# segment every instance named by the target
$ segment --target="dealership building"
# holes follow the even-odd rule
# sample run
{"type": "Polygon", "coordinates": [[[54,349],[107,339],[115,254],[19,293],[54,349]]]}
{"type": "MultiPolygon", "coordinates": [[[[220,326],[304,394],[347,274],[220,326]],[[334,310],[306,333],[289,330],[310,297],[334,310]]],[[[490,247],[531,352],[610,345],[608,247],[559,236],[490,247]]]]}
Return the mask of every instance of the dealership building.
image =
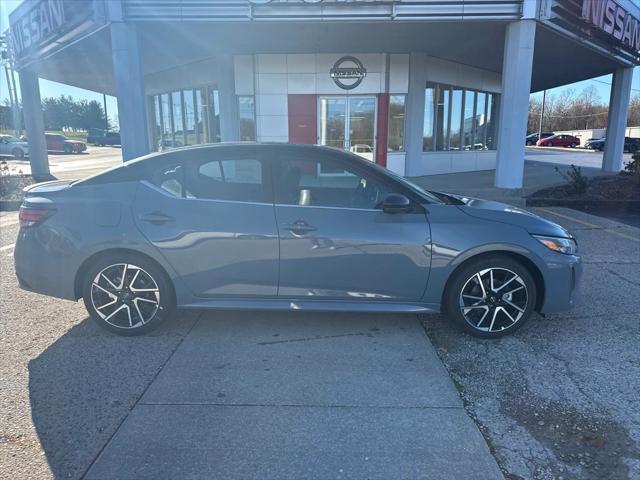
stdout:
{"type": "Polygon", "coordinates": [[[640,64],[640,7],[630,0],[25,0],[10,16],[11,53],[19,75],[33,174],[44,178],[49,173],[38,82],[41,78],[117,96],[124,159],[185,145],[232,141],[286,142],[329,145],[351,151],[405,176],[496,169],[495,185],[507,188],[522,187],[529,93],[612,73],[613,79],[603,170],[620,171],[633,67],[640,64]]]}

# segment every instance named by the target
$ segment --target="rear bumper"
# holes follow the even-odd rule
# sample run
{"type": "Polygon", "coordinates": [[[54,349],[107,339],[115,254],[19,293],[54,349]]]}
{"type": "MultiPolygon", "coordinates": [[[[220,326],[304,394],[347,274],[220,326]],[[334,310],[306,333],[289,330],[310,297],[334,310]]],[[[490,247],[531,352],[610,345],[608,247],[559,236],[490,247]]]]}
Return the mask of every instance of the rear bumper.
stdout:
{"type": "Polygon", "coordinates": [[[547,271],[544,277],[545,285],[545,294],[543,303],[540,309],[540,313],[554,313],[566,311],[572,309],[579,300],[580,296],[580,286],[582,274],[582,264],[581,257],[576,255],[565,255],[552,253],[550,258],[546,260],[547,271]]]}
{"type": "Polygon", "coordinates": [[[19,233],[14,251],[15,271],[20,287],[29,291],[46,295],[75,301],[75,262],[68,249],[64,244],[57,243],[55,239],[55,233],[43,226],[32,228],[22,228],[19,233]]]}

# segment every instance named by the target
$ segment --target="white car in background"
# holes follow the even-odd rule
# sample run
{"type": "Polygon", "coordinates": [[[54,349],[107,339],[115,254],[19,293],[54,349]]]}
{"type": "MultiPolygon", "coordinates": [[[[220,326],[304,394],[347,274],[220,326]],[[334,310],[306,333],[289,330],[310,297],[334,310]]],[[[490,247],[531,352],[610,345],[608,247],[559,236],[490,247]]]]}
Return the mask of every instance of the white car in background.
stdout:
{"type": "Polygon", "coordinates": [[[16,159],[22,159],[29,154],[28,143],[17,138],[9,135],[0,135],[0,156],[5,157],[12,157],[16,159]]]}

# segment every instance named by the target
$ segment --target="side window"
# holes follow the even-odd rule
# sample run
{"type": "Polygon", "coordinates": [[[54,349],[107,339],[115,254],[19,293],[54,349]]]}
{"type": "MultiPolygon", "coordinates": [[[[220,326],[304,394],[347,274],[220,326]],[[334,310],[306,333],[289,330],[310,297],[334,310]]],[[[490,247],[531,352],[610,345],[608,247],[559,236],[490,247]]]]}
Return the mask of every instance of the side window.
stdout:
{"type": "Polygon", "coordinates": [[[185,195],[184,186],[184,182],[183,167],[177,162],[165,165],[159,168],[155,168],[151,173],[150,182],[170,194],[177,197],[181,197],[185,195]]]}
{"type": "Polygon", "coordinates": [[[392,186],[370,172],[366,172],[366,168],[353,167],[340,160],[329,157],[321,157],[311,158],[305,156],[298,158],[283,158],[278,161],[279,171],[275,178],[276,198],[276,203],[288,205],[371,209],[379,208],[385,197],[392,192],[392,186]]]}
{"type": "Polygon", "coordinates": [[[201,162],[197,163],[187,171],[186,186],[190,197],[196,198],[227,201],[262,202],[268,201],[267,191],[264,180],[266,176],[263,171],[263,165],[260,160],[248,158],[240,158],[236,159],[219,159],[201,162]]]}

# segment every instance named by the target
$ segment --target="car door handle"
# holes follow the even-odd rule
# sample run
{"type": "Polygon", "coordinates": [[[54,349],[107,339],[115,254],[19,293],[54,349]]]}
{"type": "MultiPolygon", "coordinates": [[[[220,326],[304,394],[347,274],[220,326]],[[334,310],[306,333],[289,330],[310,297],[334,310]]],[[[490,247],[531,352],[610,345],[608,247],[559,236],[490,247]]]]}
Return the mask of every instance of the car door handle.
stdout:
{"type": "Polygon", "coordinates": [[[292,223],[282,225],[283,229],[291,231],[294,234],[300,235],[306,233],[317,230],[317,228],[309,224],[303,220],[299,220],[292,223]]]}
{"type": "Polygon", "coordinates": [[[175,218],[161,212],[150,212],[152,213],[144,214],[139,216],[140,220],[154,224],[161,224],[171,222],[175,220],[175,218]]]}

